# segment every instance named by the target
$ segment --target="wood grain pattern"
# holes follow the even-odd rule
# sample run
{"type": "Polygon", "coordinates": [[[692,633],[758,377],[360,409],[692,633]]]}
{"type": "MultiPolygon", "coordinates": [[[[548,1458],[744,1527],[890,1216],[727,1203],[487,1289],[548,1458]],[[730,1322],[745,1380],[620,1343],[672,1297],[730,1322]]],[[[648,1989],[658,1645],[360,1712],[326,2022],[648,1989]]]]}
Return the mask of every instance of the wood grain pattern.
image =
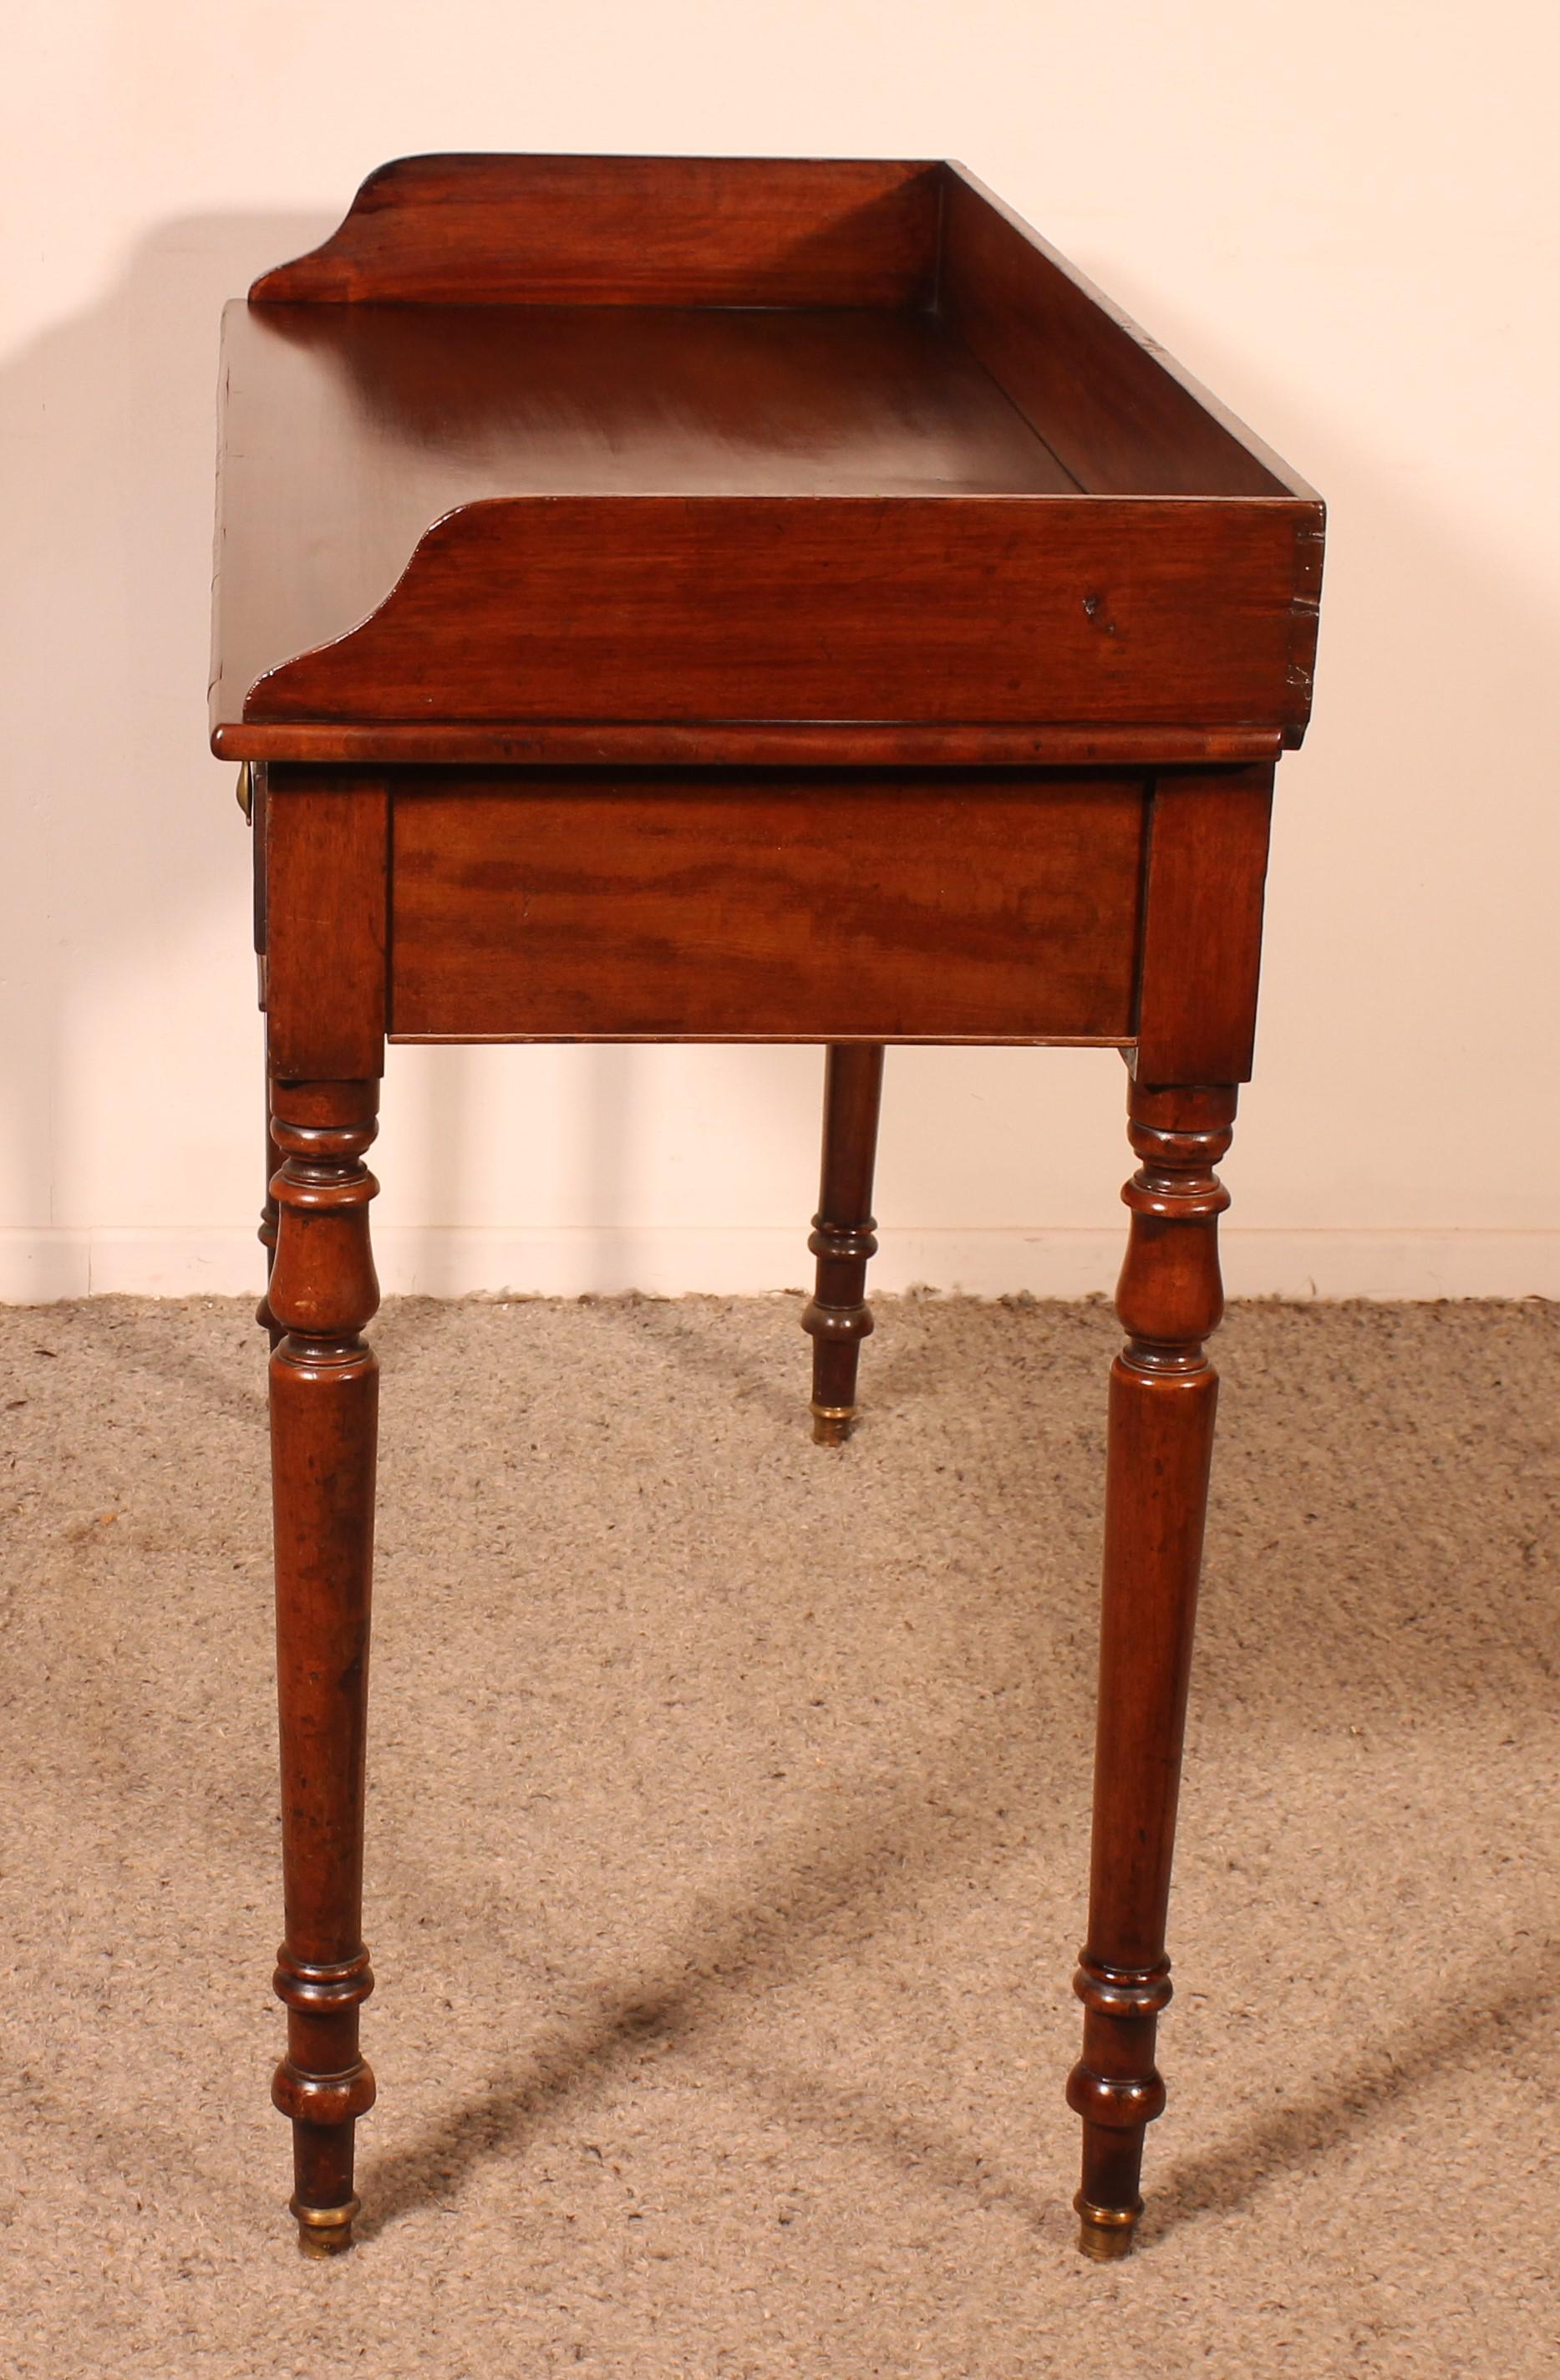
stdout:
{"type": "Polygon", "coordinates": [[[335,508],[352,518],[367,495],[397,508],[386,550],[401,565],[420,529],[456,504],[521,494],[836,494],[1076,492],[1077,483],[964,345],[932,313],[800,308],[254,306],[232,303],[224,313],[226,412],[249,475],[270,467],[266,501],[287,503],[290,490],[329,499],[328,475],[348,474],[335,508]]]}
{"type": "Polygon", "coordinates": [[[293,2123],[296,2186],[292,2204],[306,2253],[334,2255],[352,2244],[355,2126],[375,2101],[374,2076],[358,2050],[359,2008],[374,1986],[361,1932],[367,1697],[378,1406],[377,1362],[360,1334],[379,1305],[367,1212],[377,1185],[362,1160],[376,1131],[378,1081],[277,1084],[271,1135],[284,1160],[274,1181],[280,1223],[269,1299],[282,1334],[270,1363],[285,1931],[273,1984],[288,2012],[288,2048],[272,2082],[273,2103],[293,2123]]]}
{"type": "Polygon", "coordinates": [[[980,742],[1007,729],[1267,735],[1298,743],[1310,710],[1324,515],[1314,494],[961,169],[915,164],[494,157],[406,160],[374,176],[325,249],[265,279],[227,319],[212,703],[212,741],[222,751],[284,759],[382,757],[513,759],[527,727],[557,756],[596,728],[645,736],[617,756],[670,760],[669,731],[726,739],[716,759],[762,761],[781,734],[893,736],[870,753],[840,745],[829,759],[1017,759],[980,742]],[[959,753],[905,740],[957,732],[959,753]]]}
{"type": "MultiPolygon", "coordinates": [[[[840,311],[233,306],[224,317],[224,451],[219,478],[212,720],[232,721],[258,678],[304,650],[329,645],[323,664],[341,679],[335,710],[355,701],[372,716],[372,691],[353,686],[345,638],[392,593],[429,525],[466,506],[529,496],[798,496],[1042,492],[1073,484],[976,362],[930,318],[840,311]]],[[[574,605],[600,600],[594,579],[579,588],[574,605]]],[[[536,590],[535,601],[556,601],[554,586],[536,590]]],[[[443,709],[460,716],[453,687],[443,709]]]]}
{"type": "Polygon", "coordinates": [[[659,158],[458,153],[404,158],[378,168],[361,186],[342,225],[317,251],[260,277],[249,293],[254,300],[464,302],[803,306],[923,305],[934,287],[941,176],[937,164],[877,161],[659,158]]]}
{"type": "Polygon", "coordinates": [[[1163,772],[1155,779],[1150,820],[1148,872],[1135,1070],[1143,1084],[1241,1083],[1251,1078],[1254,1038],[1273,781],[1271,767],[1206,772],[1163,772]]]}
{"type": "Polygon", "coordinates": [[[962,168],[901,164],[480,156],[406,159],[372,176],[321,249],[263,278],[227,320],[212,698],[213,747],[257,761],[257,944],[265,951],[272,1081],[270,1327],[287,1926],[276,1978],[290,2030],[273,2095],[295,2126],[296,2215],[313,2253],[351,2242],[354,2126],[375,2089],[359,2050],[363,1777],[376,1402],[367,1166],[386,1039],[809,1039],[829,1044],[812,1332],[819,1436],[844,1436],[865,1335],[876,1127],[887,1041],[1087,1041],[1130,1058],[1131,1235],[1117,1301],[1126,1342],[1112,1373],[1094,1841],[1082,2058],[1068,2088],[1085,2131],[1081,2245],[1095,2257],[1122,2253],[1136,2226],[1144,2128],[1164,2105],[1155,2029],[1170,1993],[1165,1926],[1216,1383],[1203,1343],[1219,1318],[1216,1172],[1252,1055],[1273,761],[1302,735],[1311,705],[1324,523],[1315,494],[962,168]]]}
{"type": "Polygon", "coordinates": [[[1068,2103],[1083,2119],[1083,2180],[1076,2201],[1083,2252],[1103,2260],[1126,2253],[1142,2206],[1139,2180],[1145,2126],[1164,2110],[1165,2088],[1154,2060],[1156,2020],[1171,1997],[1165,1936],[1218,1378],[1203,1346],[1223,1315],[1215,1226],[1228,1202],[1214,1167],[1229,1145],[1237,1095],[1232,1087],[1156,1090],[1131,1086],[1129,1135],[1141,1164],[1122,1193],[1132,1220],[1116,1304],[1126,1343],[1111,1372],[1089,1935],[1074,1983],[1085,2009],[1083,2056],[1069,2080],[1068,2103]]]}
{"type": "Polygon", "coordinates": [[[961,721],[1263,723],[1297,731],[1308,699],[1289,676],[1295,537],[1302,507],[1277,502],[1233,512],[1201,504],[1055,497],[1034,504],[1017,499],[563,498],[473,504],[427,531],[405,577],[373,617],[333,646],[283,664],[255,683],[244,708],[267,720],[482,719],[961,721]]]}
{"type": "Polygon", "coordinates": [[[381,1073],[385,1025],[388,796],[383,776],[298,767],[269,769],[265,821],[268,885],[267,969],[270,1066],[276,1077],[377,1079],[381,1073]]]}
{"type": "Polygon", "coordinates": [[[1149,722],[1141,725],[960,723],[934,726],[905,722],[516,722],[228,723],[214,730],[212,747],[223,759],[290,759],[312,763],[399,764],[629,765],[840,767],[1035,766],[1071,768],[1276,760],[1285,746],[1282,729],[1247,726],[1211,729],[1149,722]]]}
{"type": "Polygon", "coordinates": [[[1288,495],[1318,503],[1313,491],[1025,224],[961,167],[949,167],[944,190],[939,309],[1084,489],[1102,494],[1262,496],[1288,495]]]}
{"type": "Polygon", "coordinates": [[[606,777],[584,793],[576,778],[471,773],[428,791],[395,791],[391,1018],[393,1038],[1123,1040],[1131,1031],[1146,800],[1140,780],[961,776],[920,781],[818,772],[778,782],[749,774],[651,782],[606,777]]]}

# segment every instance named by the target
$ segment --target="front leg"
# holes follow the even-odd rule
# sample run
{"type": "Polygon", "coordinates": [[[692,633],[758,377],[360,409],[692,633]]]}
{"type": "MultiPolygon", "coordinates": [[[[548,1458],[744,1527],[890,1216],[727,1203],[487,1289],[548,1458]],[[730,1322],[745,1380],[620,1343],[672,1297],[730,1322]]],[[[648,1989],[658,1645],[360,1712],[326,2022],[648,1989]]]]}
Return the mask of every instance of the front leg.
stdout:
{"type": "Polygon", "coordinates": [[[1099,2260],[1127,2253],[1142,2206],[1138,2181],[1146,2124],[1163,2111],[1166,2091],[1154,2061],[1156,2022],[1171,1995],[1165,1934],[1194,1620],[1216,1400],[1216,1375],[1203,1345],[1223,1315],[1215,1227],[1228,1198],[1213,1169],[1230,1143],[1235,1088],[1159,1089],[1133,1085],[1130,1097],[1130,1137],[1142,1164],[1122,1194],[1131,1214],[1129,1247],[1115,1302],[1127,1343],[1114,1364],[1110,1387],[1104,1585],[1088,1938],[1074,1984],[1085,2010],[1082,2058],[1068,2082],[1068,2103],[1083,2119],[1083,2184],[1076,2199],[1082,2251],[1099,2260]]]}
{"type": "Polygon", "coordinates": [[[333,2254],[352,2245],[354,2123],[374,2103],[374,2080],[358,2049],[358,2008],[373,1987],[361,1932],[365,1747],[377,1421],[377,1360],[359,1334],[380,1303],[369,1237],[368,1206],[378,1185],[361,1160],[376,1132],[377,1082],[276,1083],[272,1133],[283,1162],[273,1183],[279,1230],[268,1299],[280,1336],[270,1361],[285,1923],[274,1984],[288,2011],[288,2050],[273,2080],[272,2100],[294,2126],[296,2190],[291,2203],[306,2253],[333,2254]]]}

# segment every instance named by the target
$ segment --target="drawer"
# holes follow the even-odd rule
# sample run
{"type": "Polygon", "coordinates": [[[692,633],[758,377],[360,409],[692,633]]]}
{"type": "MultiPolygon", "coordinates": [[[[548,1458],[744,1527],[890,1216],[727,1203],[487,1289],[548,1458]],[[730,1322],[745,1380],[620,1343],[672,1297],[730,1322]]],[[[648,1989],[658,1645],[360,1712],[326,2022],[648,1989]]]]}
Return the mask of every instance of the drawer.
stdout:
{"type": "Polygon", "coordinates": [[[1031,771],[428,771],[393,783],[389,1024],[393,1039],[831,1039],[1125,1042],[1133,1037],[1149,790],[1137,774],[1031,771]]]}

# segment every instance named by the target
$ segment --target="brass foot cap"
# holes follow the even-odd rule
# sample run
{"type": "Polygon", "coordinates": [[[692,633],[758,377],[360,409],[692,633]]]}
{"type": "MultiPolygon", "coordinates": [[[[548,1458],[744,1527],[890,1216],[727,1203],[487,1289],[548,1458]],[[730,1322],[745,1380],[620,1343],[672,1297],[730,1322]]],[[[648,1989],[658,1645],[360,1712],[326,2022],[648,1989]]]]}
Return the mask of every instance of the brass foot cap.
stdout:
{"type": "Polygon", "coordinates": [[[350,2250],[353,2244],[352,2227],[361,2204],[356,2195],[341,2205],[324,2208],[305,2206],[295,2195],[288,2204],[299,2226],[299,2248],[305,2255],[317,2258],[339,2255],[350,2250]]]}
{"type": "Polygon", "coordinates": [[[1130,2209],[1107,2208],[1092,2204],[1080,2192],[1072,2204],[1081,2219],[1078,2247],[1084,2255],[1095,2261],[1114,2261],[1124,2257],[1131,2252],[1136,2224],[1142,2210],[1141,2201],[1130,2209]]]}
{"type": "Polygon", "coordinates": [[[822,1446],[840,1446],[845,1443],[850,1434],[856,1414],[855,1406],[829,1407],[815,1403],[811,1406],[814,1443],[822,1446]]]}

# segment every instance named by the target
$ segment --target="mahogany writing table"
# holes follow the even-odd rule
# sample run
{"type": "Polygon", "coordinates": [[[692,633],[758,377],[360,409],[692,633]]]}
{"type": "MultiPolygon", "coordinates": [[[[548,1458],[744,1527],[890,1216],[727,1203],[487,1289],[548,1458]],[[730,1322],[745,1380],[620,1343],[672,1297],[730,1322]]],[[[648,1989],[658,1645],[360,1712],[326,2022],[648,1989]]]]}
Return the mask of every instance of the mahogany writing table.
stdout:
{"type": "Polygon", "coordinates": [[[1220,1318],[1217,1173],[1252,1053],[1273,764],[1308,718],[1324,529],[1319,500],[959,167],[933,164],[459,155],[405,160],[372,175],[322,249],[264,276],[225,319],[212,739],[252,795],[270,1098],[269,1293],[285,1902],[276,1986],[289,2019],[273,2098],[295,2126],[296,2217],[311,2253],[351,2244],[354,2125],[375,2097],[357,2033],[371,1978],[361,1936],[363,1789],[376,1417],[368,1170],[386,1040],[807,1040],[828,1049],[813,1338],[815,1436],[838,1445],[855,1410],[883,1046],[894,1042],[1088,1043],[1125,1056],[1134,1172],[1110,1393],[1103,1631],[1082,2055],[1067,2092],[1084,2126],[1081,2246],[1104,2258],[1131,2244],[1145,2125],[1164,2106],[1154,2034],[1170,1994],[1165,1920],[1216,1383],[1203,1343],[1220,1318]]]}

